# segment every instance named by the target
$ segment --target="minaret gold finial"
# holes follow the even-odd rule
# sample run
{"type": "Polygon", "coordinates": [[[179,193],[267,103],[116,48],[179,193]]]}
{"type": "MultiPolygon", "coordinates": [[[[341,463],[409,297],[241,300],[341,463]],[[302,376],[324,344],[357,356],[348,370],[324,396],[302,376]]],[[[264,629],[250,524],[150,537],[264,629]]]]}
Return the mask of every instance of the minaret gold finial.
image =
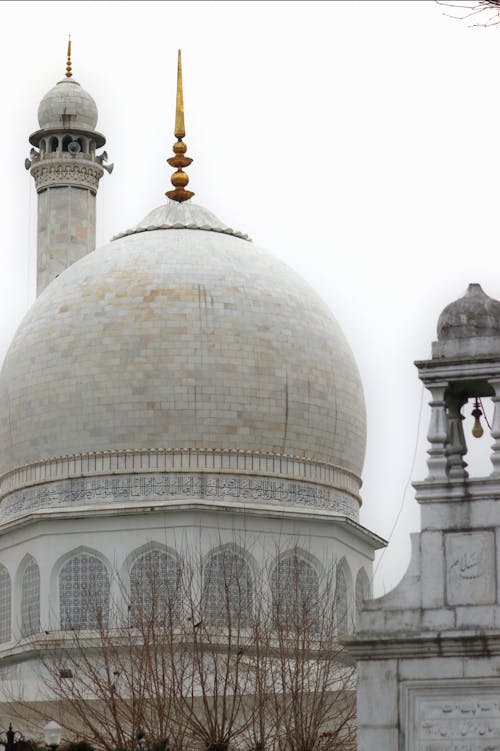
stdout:
{"type": "Polygon", "coordinates": [[[166,192],[167,197],[174,201],[181,202],[188,200],[195,194],[185,189],[189,181],[189,177],[183,170],[183,168],[190,165],[193,160],[185,155],[187,148],[186,144],[182,140],[185,136],[184,111],[183,98],[182,71],[181,52],[179,49],[178,54],[177,89],[176,102],[175,130],[174,134],[178,141],[173,145],[174,157],[170,157],[167,161],[169,165],[176,168],[176,170],[171,177],[171,182],[175,189],[166,192]]]}
{"type": "Polygon", "coordinates": [[[72,77],[72,73],[71,52],[71,37],[69,34],[67,52],[66,77],[72,77]]]}
{"type": "Polygon", "coordinates": [[[175,130],[174,134],[176,138],[181,139],[185,137],[184,111],[182,77],[182,69],[181,50],[178,50],[178,61],[177,82],[176,105],[175,130]]]}

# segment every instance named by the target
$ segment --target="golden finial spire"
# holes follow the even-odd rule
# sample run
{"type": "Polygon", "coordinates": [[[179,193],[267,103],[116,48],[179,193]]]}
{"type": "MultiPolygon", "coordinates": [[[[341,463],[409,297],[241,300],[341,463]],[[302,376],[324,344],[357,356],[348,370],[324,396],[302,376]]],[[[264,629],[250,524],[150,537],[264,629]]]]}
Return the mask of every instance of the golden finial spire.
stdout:
{"type": "Polygon", "coordinates": [[[176,138],[181,139],[185,137],[184,111],[182,77],[182,69],[181,50],[178,50],[178,59],[177,82],[176,105],[175,130],[174,134],[176,138]]]}
{"type": "Polygon", "coordinates": [[[188,200],[195,194],[185,189],[189,181],[189,177],[182,169],[191,164],[193,159],[185,156],[187,146],[182,140],[185,136],[184,113],[182,78],[182,71],[181,52],[179,49],[178,54],[177,89],[176,102],[175,130],[174,134],[177,140],[173,147],[175,156],[167,159],[169,165],[176,168],[176,170],[171,177],[171,182],[175,189],[166,192],[167,197],[174,201],[181,202],[188,200]]]}
{"type": "Polygon", "coordinates": [[[67,54],[66,75],[67,78],[72,77],[72,73],[71,52],[71,36],[69,35],[68,41],[67,54]]]}

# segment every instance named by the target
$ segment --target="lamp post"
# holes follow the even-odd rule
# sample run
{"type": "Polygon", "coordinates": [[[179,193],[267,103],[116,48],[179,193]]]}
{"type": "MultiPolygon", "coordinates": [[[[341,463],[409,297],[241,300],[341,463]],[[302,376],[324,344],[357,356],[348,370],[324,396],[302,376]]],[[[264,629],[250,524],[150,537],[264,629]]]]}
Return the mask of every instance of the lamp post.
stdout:
{"type": "Polygon", "coordinates": [[[0,744],[4,746],[5,751],[14,751],[14,745],[18,742],[24,739],[21,733],[13,730],[12,723],[10,723],[7,731],[0,731],[0,744]]]}
{"type": "Polygon", "coordinates": [[[43,728],[45,744],[53,750],[51,751],[56,751],[61,742],[62,730],[61,726],[55,721],[51,721],[43,728]]]}

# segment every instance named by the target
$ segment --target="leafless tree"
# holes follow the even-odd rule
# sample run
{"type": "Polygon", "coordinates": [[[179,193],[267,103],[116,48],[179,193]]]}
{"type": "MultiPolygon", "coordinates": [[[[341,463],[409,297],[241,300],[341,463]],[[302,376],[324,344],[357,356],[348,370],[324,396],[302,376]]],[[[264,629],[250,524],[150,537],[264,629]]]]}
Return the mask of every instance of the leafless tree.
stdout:
{"type": "Polygon", "coordinates": [[[24,701],[22,696],[9,696],[21,707],[20,714],[27,710],[38,718],[40,728],[50,719],[54,719],[54,706],[59,704],[58,720],[68,737],[79,737],[106,751],[136,748],[138,734],[157,740],[168,738],[172,749],[184,749],[183,727],[174,717],[172,665],[174,659],[172,634],[180,615],[176,602],[181,592],[181,582],[177,582],[169,600],[155,570],[151,568],[139,594],[139,607],[123,607],[123,602],[102,604],[102,599],[92,587],[86,593],[86,628],[81,628],[78,622],[66,623],[66,629],[45,636],[35,635],[33,641],[40,667],[38,679],[42,701],[35,703],[24,701]],[[93,628],[87,628],[89,619],[93,628]],[[142,617],[136,616],[140,608],[142,617]]]}
{"type": "Polygon", "coordinates": [[[307,586],[299,555],[288,556],[286,577],[283,582],[283,566],[275,565],[269,573],[271,585],[271,620],[268,641],[272,648],[269,676],[271,684],[270,700],[277,730],[277,744],[280,751],[319,751],[324,748],[348,751],[355,748],[355,733],[354,668],[347,660],[337,634],[345,629],[346,612],[338,604],[338,571],[328,569],[319,580],[317,589],[307,586]]]}
{"type": "Polygon", "coordinates": [[[38,712],[41,725],[53,716],[54,701],[65,709],[57,716],[67,735],[87,740],[102,751],[136,748],[138,734],[143,734],[148,743],[167,741],[171,751],[227,751],[234,748],[249,751],[352,751],[355,716],[353,666],[347,665],[338,639],[335,570],[316,578],[298,552],[277,553],[273,562],[254,572],[244,551],[229,546],[203,560],[200,556],[180,554],[174,574],[150,556],[141,570],[141,577],[121,583],[122,595],[117,603],[102,603],[102,597],[89,589],[87,606],[94,614],[83,630],[76,622],[64,631],[45,637],[35,637],[48,710],[40,703],[29,711],[38,712]]]}
{"type": "Polygon", "coordinates": [[[500,25],[500,0],[435,0],[438,4],[453,10],[446,12],[450,17],[465,20],[469,20],[473,26],[487,27],[500,25]]]}
{"type": "Polygon", "coordinates": [[[173,679],[173,699],[177,719],[186,730],[191,746],[209,751],[226,751],[230,745],[237,745],[250,720],[243,706],[251,690],[251,682],[248,670],[242,658],[251,645],[248,632],[253,598],[244,557],[225,549],[209,559],[204,565],[200,559],[194,567],[191,560],[183,559],[183,618],[181,628],[173,632],[171,649],[176,658],[172,661],[173,679]]]}

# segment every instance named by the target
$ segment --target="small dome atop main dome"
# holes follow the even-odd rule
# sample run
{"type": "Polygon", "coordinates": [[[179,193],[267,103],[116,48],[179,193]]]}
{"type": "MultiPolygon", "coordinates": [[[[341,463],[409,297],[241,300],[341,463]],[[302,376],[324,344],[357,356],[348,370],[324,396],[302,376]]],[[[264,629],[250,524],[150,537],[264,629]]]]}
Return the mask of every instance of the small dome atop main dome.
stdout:
{"type": "Polygon", "coordinates": [[[89,131],[95,130],[97,123],[98,113],[95,101],[73,78],[65,78],[57,83],[41,100],[38,110],[38,121],[41,129],[79,129],[89,131]]]}
{"type": "Polygon", "coordinates": [[[205,208],[190,201],[186,202],[178,202],[170,200],[168,202],[151,211],[143,220],[133,227],[116,235],[113,240],[119,239],[128,235],[159,229],[199,229],[229,234],[249,241],[248,235],[227,226],[212,213],[205,208]]]}

